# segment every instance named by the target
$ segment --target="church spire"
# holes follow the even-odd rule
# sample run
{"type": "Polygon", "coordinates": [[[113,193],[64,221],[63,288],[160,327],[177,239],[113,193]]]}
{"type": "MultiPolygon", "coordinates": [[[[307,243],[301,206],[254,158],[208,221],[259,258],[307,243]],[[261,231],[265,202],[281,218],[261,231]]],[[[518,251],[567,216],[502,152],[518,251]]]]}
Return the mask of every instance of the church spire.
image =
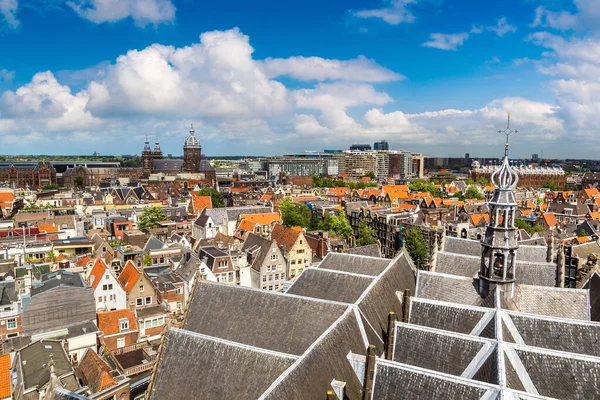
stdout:
{"type": "Polygon", "coordinates": [[[504,291],[510,293],[515,280],[516,266],[516,252],[518,248],[517,237],[517,230],[514,224],[517,205],[514,190],[518,183],[518,175],[511,167],[508,158],[509,136],[518,132],[510,128],[510,115],[509,113],[507,128],[498,132],[506,135],[504,157],[500,166],[492,176],[492,182],[495,187],[494,194],[488,203],[489,213],[489,221],[486,227],[485,235],[481,243],[482,247],[481,263],[479,275],[479,288],[481,297],[487,297],[495,287],[502,287],[504,291]]]}

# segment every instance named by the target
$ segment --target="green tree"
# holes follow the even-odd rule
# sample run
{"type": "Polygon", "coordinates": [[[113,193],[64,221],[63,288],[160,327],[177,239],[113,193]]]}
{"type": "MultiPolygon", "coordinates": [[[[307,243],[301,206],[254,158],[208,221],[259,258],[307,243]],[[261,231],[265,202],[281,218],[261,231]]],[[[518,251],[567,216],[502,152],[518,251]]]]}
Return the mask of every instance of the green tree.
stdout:
{"type": "Polygon", "coordinates": [[[143,260],[144,266],[151,266],[152,264],[152,259],[149,253],[145,255],[143,260]]]}
{"type": "Polygon", "coordinates": [[[345,214],[342,210],[339,214],[331,217],[328,222],[329,225],[327,231],[336,235],[342,236],[343,238],[347,238],[351,236],[353,232],[351,226],[346,218],[345,214]]]}
{"type": "Polygon", "coordinates": [[[80,188],[82,188],[84,185],[84,178],[80,176],[76,176],[74,181],[75,185],[80,188]]]}
{"type": "Polygon", "coordinates": [[[482,200],[483,198],[482,194],[476,186],[469,186],[465,192],[465,193],[464,197],[468,199],[477,199],[482,200]]]}
{"type": "Polygon", "coordinates": [[[149,207],[145,209],[138,222],[137,225],[140,230],[152,229],[157,227],[159,222],[166,220],[167,216],[163,210],[159,207],[149,207]]]}
{"type": "Polygon", "coordinates": [[[537,232],[543,231],[544,230],[543,226],[533,226],[528,223],[525,220],[517,218],[515,220],[515,227],[519,229],[522,229],[528,232],[528,234],[532,235],[537,232]]]}
{"type": "Polygon", "coordinates": [[[404,244],[407,251],[411,257],[417,268],[423,268],[424,264],[427,254],[427,247],[418,227],[414,227],[406,232],[405,244],[404,244]]]}
{"type": "Polygon", "coordinates": [[[541,187],[549,189],[552,191],[556,191],[559,190],[558,186],[553,183],[553,182],[549,180],[541,187]]]}
{"type": "Polygon", "coordinates": [[[478,181],[477,182],[480,186],[484,187],[489,185],[492,183],[489,180],[484,177],[480,177],[478,181]]]}
{"type": "Polygon", "coordinates": [[[279,204],[279,209],[281,213],[283,222],[286,225],[306,227],[310,226],[311,215],[310,211],[307,205],[303,203],[294,203],[290,197],[284,197],[279,204]]]}
{"type": "Polygon", "coordinates": [[[374,180],[376,177],[376,176],[374,172],[369,172],[366,174],[362,176],[365,177],[369,177],[369,178],[374,180]]]}
{"type": "Polygon", "coordinates": [[[578,237],[586,237],[588,236],[587,232],[583,229],[581,229],[578,233],[578,237]]]}
{"type": "Polygon", "coordinates": [[[48,185],[44,185],[42,188],[43,191],[54,190],[56,190],[60,189],[60,186],[56,184],[47,184],[48,185]]]}
{"type": "Polygon", "coordinates": [[[359,234],[356,243],[357,246],[364,246],[374,244],[378,242],[378,240],[375,231],[367,224],[365,220],[361,220],[359,227],[359,234]]]}
{"type": "Polygon", "coordinates": [[[199,191],[199,195],[204,196],[211,196],[212,207],[215,208],[221,208],[225,207],[224,197],[223,194],[213,188],[212,188],[206,187],[208,188],[203,188],[199,191]]]}

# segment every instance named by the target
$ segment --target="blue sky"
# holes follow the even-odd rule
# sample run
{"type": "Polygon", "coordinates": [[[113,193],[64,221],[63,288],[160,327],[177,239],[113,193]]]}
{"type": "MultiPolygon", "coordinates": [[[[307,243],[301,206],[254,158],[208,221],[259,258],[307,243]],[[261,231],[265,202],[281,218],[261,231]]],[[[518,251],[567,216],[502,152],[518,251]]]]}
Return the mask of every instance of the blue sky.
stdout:
{"type": "Polygon", "coordinates": [[[508,0],[497,2],[474,0],[265,1],[119,0],[0,0],[0,154],[47,153],[55,154],[140,153],[145,136],[158,137],[165,152],[179,155],[188,125],[194,122],[206,155],[269,154],[347,147],[352,143],[387,139],[394,148],[423,152],[428,155],[460,156],[466,152],[482,156],[500,155],[502,139],[494,132],[505,124],[507,111],[520,132],[511,151],[516,158],[542,152],[549,157],[598,157],[597,128],[600,118],[600,44],[598,33],[600,2],[593,0],[508,0]]]}

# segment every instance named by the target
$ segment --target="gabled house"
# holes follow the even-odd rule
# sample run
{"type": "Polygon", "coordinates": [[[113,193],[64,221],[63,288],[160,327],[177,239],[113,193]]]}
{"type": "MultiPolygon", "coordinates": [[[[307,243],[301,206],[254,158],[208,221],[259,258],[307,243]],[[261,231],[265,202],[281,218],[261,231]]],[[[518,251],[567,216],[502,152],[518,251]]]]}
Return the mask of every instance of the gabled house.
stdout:
{"type": "Polygon", "coordinates": [[[167,266],[163,267],[152,267],[145,269],[145,270],[153,285],[157,296],[157,302],[160,304],[166,305],[171,313],[182,313],[185,305],[187,301],[185,289],[185,284],[183,280],[167,266]]]}
{"type": "Polygon", "coordinates": [[[279,224],[275,225],[271,234],[271,238],[275,241],[281,250],[286,260],[290,278],[301,273],[304,269],[312,264],[312,250],[304,235],[302,228],[298,227],[288,227],[279,224]]]}
{"type": "Polygon", "coordinates": [[[175,272],[180,276],[184,283],[184,290],[186,301],[189,301],[189,296],[194,285],[198,277],[200,266],[200,260],[195,252],[188,251],[182,255],[181,260],[178,267],[176,268],[175,272]]]}
{"type": "Polygon", "coordinates": [[[100,342],[110,351],[137,343],[139,333],[138,328],[136,312],[128,309],[122,309],[112,311],[98,312],[97,317],[99,330],[103,333],[100,337],[100,342]]]}
{"type": "Polygon", "coordinates": [[[121,286],[111,270],[101,258],[98,258],[94,264],[87,279],[88,282],[94,290],[94,295],[96,299],[96,309],[100,311],[115,310],[127,308],[127,300],[125,291],[121,286]]]}
{"type": "Polygon", "coordinates": [[[4,340],[22,335],[21,316],[22,311],[21,306],[15,287],[15,281],[2,281],[0,284],[0,307],[2,311],[0,311],[0,339],[4,340]]]}
{"type": "Polygon", "coordinates": [[[151,236],[146,243],[144,247],[143,251],[145,255],[149,255],[152,261],[152,265],[163,264],[167,263],[169,258],[173,256],[180,256],[181,250],[178,246],[170,247],[165,243],[161,241],[154,236],[151,236]]]}
{"type": "Polygon", "coordinates": [[[285,259],[280,249],[275,241],[266,239],[252,233],[247,236],[242,249],[247,255],[248,268],[243,268],[240,272],[240,284],[244,286],[249,286],[271,291],[278,291],[283,288],[283,284],[289,275],[285,259]]]}
{"type": "Polygon", "coordinates": [[[156,305],[157,299],[152,283],[147,275],[142,271],[138,270],[132,262],[128,261],[123,270],[119,276],[118,281],[122,288],[125,290],[127,298],[127,308],[133,310],[156,305]]]}
{"type": "Polygon", "coordinates": [[[199,248],[198,255],[200,259],[200,279],[216,282],[237,284],[239,281],[239,270],[234,265],[228,253],[214,246],[207,246],[199,248]]]}

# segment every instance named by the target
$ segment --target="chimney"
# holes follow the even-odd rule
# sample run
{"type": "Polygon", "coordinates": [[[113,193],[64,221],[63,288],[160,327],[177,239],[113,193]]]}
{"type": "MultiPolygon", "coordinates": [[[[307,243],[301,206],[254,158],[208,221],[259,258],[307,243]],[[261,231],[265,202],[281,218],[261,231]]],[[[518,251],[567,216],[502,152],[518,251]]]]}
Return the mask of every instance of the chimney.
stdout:
{"type": "Polygon", "coordinates": [[[406,289],[404,292],[403,296],[402,307],[402,322],[403,322],[407,323],[408,321],[409,312],[410,308],[410,301],[411,293],[410,289],[406,289]]]}
{"type": "Polygon", "coordinates": [[[395,329],[396,315],[394,312],[389,312],[388,317],[387,339],[386,348],[386,360],[393,360],[393,349],[395,333],[395,329]]]}
{"type": "Polygon", "coordinates": [[[366,362],[365,369],[365,376],[363,382],[363,395],[362,400],[372,400],[372,393],[374,376],[376,359],[376,349],[374,345],[369,345],[367,352],[366,362]]]}

